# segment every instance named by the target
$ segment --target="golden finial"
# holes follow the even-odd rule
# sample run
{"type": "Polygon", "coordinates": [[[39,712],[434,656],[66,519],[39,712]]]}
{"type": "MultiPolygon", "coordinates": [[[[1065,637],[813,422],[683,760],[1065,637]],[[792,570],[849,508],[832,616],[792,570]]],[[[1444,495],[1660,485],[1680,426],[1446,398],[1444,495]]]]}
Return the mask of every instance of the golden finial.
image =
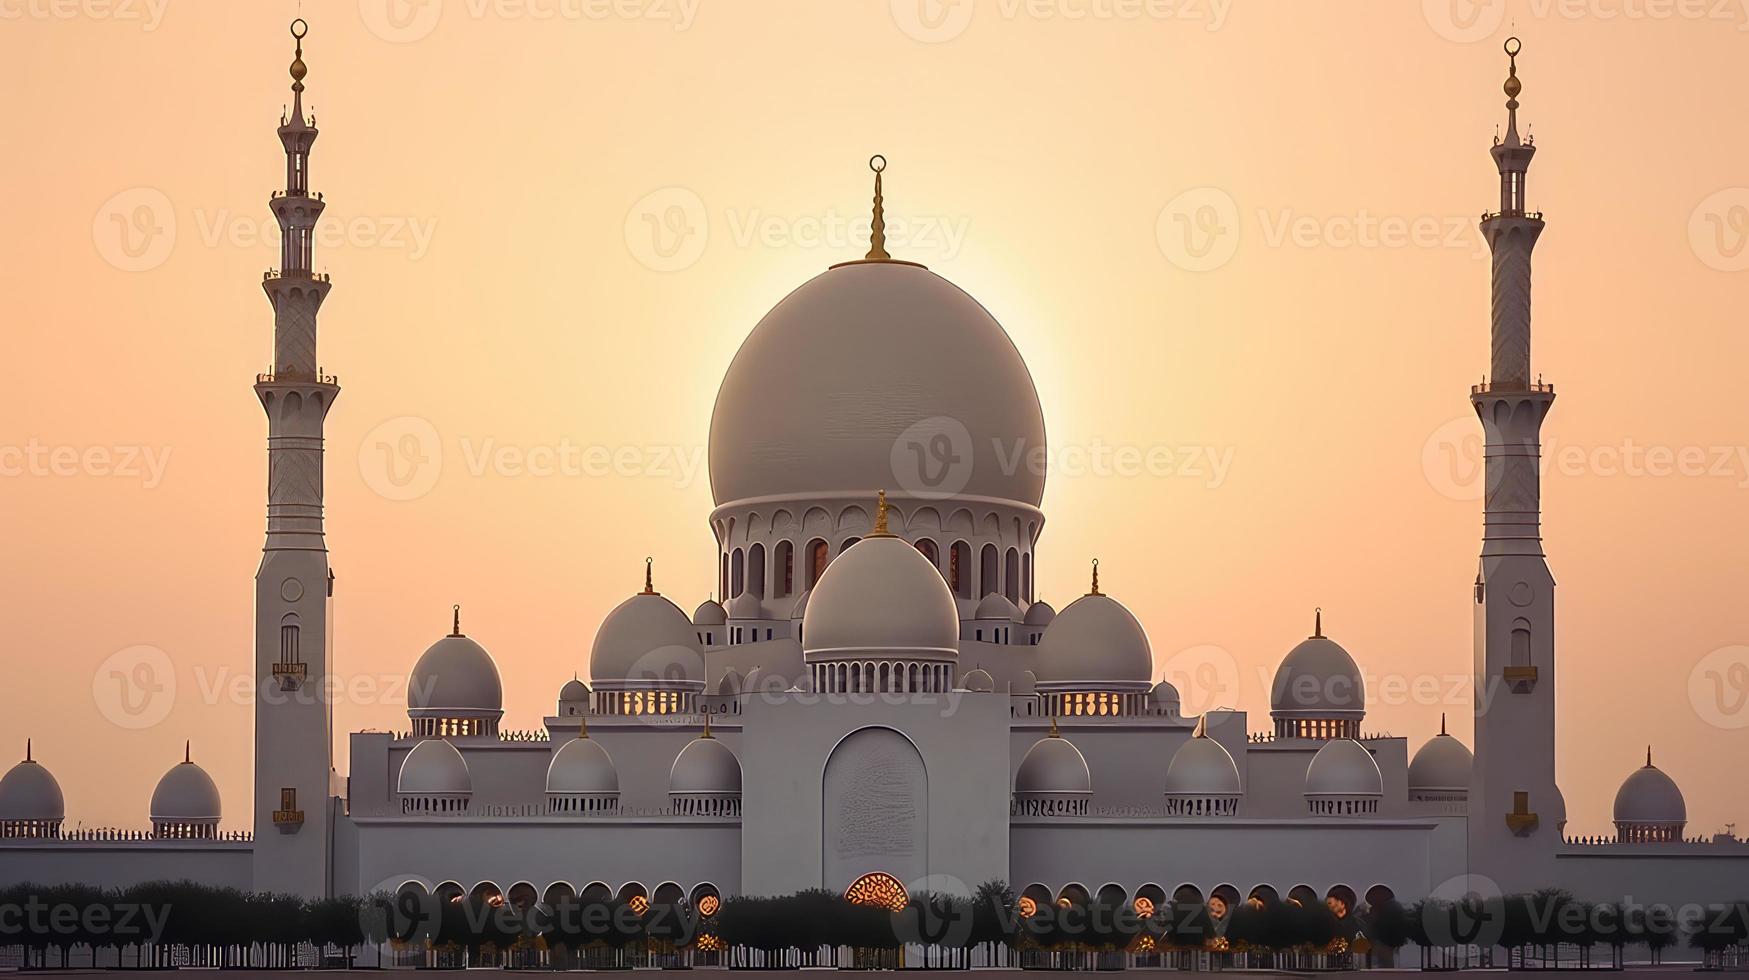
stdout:
{"type": "Polygon", "coordinates": [[[1055,738],[1061,738],[1061,734],[1054,714],[1049,721],[1050,725],[1049,730],[1048,737],[1055,738]]]}
{"type": "Polygon", "coordinates": [[[191,740],[185,740],[185,753],[184,764],[191,764],[191,740]]]}
{"type": "MultiPolygon", "coordinates": [[[[1515,100],[1522,90],[1522,84],[1516,74],[1516,55],[1522,50],[1522,42],[1517,36],[1507,38],[1503,47],[1509,58],[1509,75],[1503,86],[1503,90],[1510,100],[1515,100]]],[[[1516,108],[1515,104],[1509,102],[1509,107],[1516,108]]]]}
{"type": "Polygon", "coordinates": [[[1092,568],[1091,575],[1091,587],[1088,595],[1095,596],[1101,595],[1099,584],[1099,558],[1093,558],[1091,564],[1092,568]]]}
{"type": "Polygon", "coordinates": [[[646,556],[646,570],[644,588],[642,594],[649,595],[659,595],[653,588],[653,558],[646,556]]]}
{"type": "Polygon", "coordinates": [[[1206,713],[1199,717],[1193,733],[1193,738],[1207,738],[1207,722],[1206,713]]]}
{"type": "Polygon", "coordinates": [[[585,739],[589,738],[587,726],[587,715],[579,715],[579,730],[578,739],[585,739]]]}
{"type": "Polygon", "coordinates": [[[887,260],[892,258],[885,248],[885,234],[882,186],[882,173],[888,163],[883,155],[877,154],[870,158],[869,166],[875,175],[875,185],[873,201],[873,215],[871,227],[871,246],[865,258],[869,260],[887,260]]]}
{"type": "Polygon", "coordinates": [[[886,491],[883,489],[878,491],[877,500],[877,509],[873,529],[869,537],[883,537],[892,536],[889,529],[888,516],[888,504],[886,496],[886,491]]]}
{"type": "Polygon", "coordinates": [[[27,738],[27,749],[25,759],[24,761],[29,762],[33,762],[32,748],[32,744],[31,740],[27,738]]]}
{"type": "Polygon", "coordinates": [[[460,607],[459,603],[452,606],[452,631],[451,636],[462,636],[459,623],[460,607]]]}
{"type": "Polygon", "coordinates": [[[1442,712],[1441,719],[1441,726],[1440,735],[1444,736],[1448,735],[1447,726],[1447,717],[1446,713],[1442,712]]]}
{"type": "Polygon", "coordinates": [[[1646,759],[1645,768],[1653,768],[1652,753],[1652,748],[1650,744],[1647,747],[1646,759]]]}
{"type": "Polygon", "coordinates": [[[704,724],[703,731],[700,737],[703,739],[714,739],[711,729],[711,712],[707,710],[704,713],[704,724]]]}
{"type": "Polygon", "coordinates": [[[307,74],[307,65],[302,61],[301,40],[308,34],[308,23],[300,17],[294,20],[290,26],[290,32],[295,40],[295,48],[294,61],[290,64],[289,72],[293,80],[292,91],[301,93],[304,89],[303,79],[307,74]]]}
{"type": "Polygon", "coordinates": [[[1315,621],[1313,638],[1323,638],[1321,623],[1321,607],[1315,607],[1315,621]]]}

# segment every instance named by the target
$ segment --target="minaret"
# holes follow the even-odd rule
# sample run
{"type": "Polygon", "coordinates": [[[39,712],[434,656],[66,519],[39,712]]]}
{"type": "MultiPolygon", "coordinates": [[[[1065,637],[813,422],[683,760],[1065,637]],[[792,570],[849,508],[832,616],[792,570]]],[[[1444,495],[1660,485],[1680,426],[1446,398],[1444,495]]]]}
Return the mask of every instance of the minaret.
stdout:
{"type": "Polygon", "coordinates": [[[277,132],[287,158],[285,190],[272,194],[270,205],[282,232],[280,269],[268,271],[262,284],[274,311],[274,365],[258,378],[254,389],[268,418],[268,492],[266,542],[256,577],[256,663],[254,833],[254,888],[318,898],[330,893],[331,785],[332,756],[330,708],[322,694],[329,671],[332,583],[323,531],[323,421],[339,389],[318,367],[316,317],[331,284],[313,268],[313,231],[325,204],[308,190],[309,155],[318,132],[301,104],[307,69],[300,48],[309,26],[300,18],[291,24],[297,52],[290,67],[293,101],[277,132]]]}
{"type": "Polygon", "coordinates": [[[1531,374],[1531,253],[1544,225],[1541,215],[1526,208],[1526,177],[1535,147],[1519,135],[1517,113],[1522,85],[1515,72],[1520,40],[1506,41],[1510,72],[1504,86],[1508,116],[1506,133],[1490,150],[1500,175],[1500,209],[1483,217],[1480,227],[1492,251],[1491,376],[1472,388],[1471,400],[1483,426],[1486,488],[1484,530],[1479,573],[1474,588],[1475,763],[1467,812],[1471,869],[1510,889],[1556,886],[1554,860],[1565,809],[1555,784],[1555,699],[1554,582],[1544,557],[1540,534],[1540,427],[1554,399],[1553,389],[1531,374]]]}

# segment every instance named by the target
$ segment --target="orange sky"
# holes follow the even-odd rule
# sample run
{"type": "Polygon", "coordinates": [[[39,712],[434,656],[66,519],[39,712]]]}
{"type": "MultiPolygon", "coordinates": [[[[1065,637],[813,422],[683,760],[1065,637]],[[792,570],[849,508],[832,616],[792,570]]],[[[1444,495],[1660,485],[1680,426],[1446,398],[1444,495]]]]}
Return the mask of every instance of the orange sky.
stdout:
{"type": "MultiPolygon", "coordinates": [[[[642,556],[655,555],[658,587],[690,608],[714,586],[703,444],[718,379],[747,330],[787,291],[833,262],[859,255],[869,153],[886,154],[889,247],[966,287],[1007,326],[1037,379],[1053,449],[1039,592],[1059,604],[1084,591],[1087,558],[1148,627],[1162,671],[1216,662],[1260,730],[1273,665],[1309,628],[1314,605],[1376,683],[1368,728],[1424,740],[1450,710],[1453,732],[1469,739],[1470,592],[1480,531],[1468,389],[1487,366],[1488,274],[1473,219],[1495,203],[1489,140],[1500,121],[1507,22],[1525,38],[1523,111],[1539,141],[1529,198],[1550,220],[1536,255],[1535,364],[1561,392],[1547,426],[1546,539],[1559,590],[1561,774],[1575,833],[1606,831],[1613,790],[1651,743],[1688,796],[1693,834],[1749,817],[1749,790],[1720,764],[1749,750],[1748,573],[1749,471],[1742,315],[1749,272],[1749,133],[1736,123],[1749,74],[1749,14],[1709,4],[1060,0],[306,0],[310,99],[319,121],[312,182],[331,202],[317,261],[337,283],[322,317],[322,363],[345,388],[329,423],[329,536],[337,574],[339,729],[401,725],[401,678],[459,603],[505,674],[508,728],[537,728],[607,610],[641,585],[642,556]],[[411,472],[380,446],[441,450],[411,472]]],[[[251,584],[262,538],[265,424],[249,385],[270,360],[270,311],[257,283],[276,258],[267,194],[284,183],[275,126],[285,98],[294,2],[0,0],[0,74],[9,102],[0,280],[10,310],[0,374],[0,595],[9,643],[0,746],[35,745],[63,782],[72,821],[142,827],[151,786],[188,740],[224,790],[228,828],[248,825],[251,584]],[[155,664],[176,683],[137,716],[118,709],[117,673],[155,664]]]]}

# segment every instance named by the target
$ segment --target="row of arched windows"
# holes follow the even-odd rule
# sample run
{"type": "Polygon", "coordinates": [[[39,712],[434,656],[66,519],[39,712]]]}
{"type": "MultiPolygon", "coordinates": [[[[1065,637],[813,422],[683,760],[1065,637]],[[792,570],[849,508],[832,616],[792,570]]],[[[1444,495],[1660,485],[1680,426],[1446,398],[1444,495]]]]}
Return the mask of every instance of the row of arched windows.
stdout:
{"type": "MultiPolygon", "coordinates": [[[[913,543],[941,572],[950,589],[961,598],[974,599],[994,593],[1002,594],[1015,604],[1033,599],[1031,553],[1022,554],[1018,548],[1009,547],[1004,555],[994,544],[984,544],[973,575],[971,545],[963,539],[950,544],[945,565],[937,541],[922,537],[913,543]]],[[[796,555],[794,544],[786,539],[773,546],[768,564],[766,546],[757,542],[746,548],[736,548],[721,555],[720,590],[728,599],[749,592],[758,597],[782,598],[799,595],[796,555]]],[[[826,539],[814,538],[802,549],[801,589],[812,589],[831,560],[832,551],[826,539]]],[[[851,536],[838,545],[840,555],[862,539],[851,536]]]]}
{"type": "Polygon", "coordinates": [[[841,662],[816,664],[813,668],[814,690],[820,693],[931,693],[952,691],[954,682],[954,667],[950,664],[879,661],[863,662],[841,662]]]}
{"type": "Polygon", "coordinates": [[[412,734],[421,737],[443,737],[494,736],[498,735],[498,720],[491,718],[410,718],[412,734]]]}
{"type": "MultiPolygon", "coordinates": [[[[1281,901],[1281,894],[1269,884],[1256,885],[1247,895],[1231,884],[1221,884],[1206,892],[1193,884],[1181,884],[1169,895],[1157,884],[1144,884],[1131,893],[1121,885],[1110,883],[1098,888],[1097,899],[1100,904],[1112,907],[1129,905],[1139,915],[1146,917],[1163,911],[1170,905],[1206,905],[1212,918],[1220,920],[1243,901],[1258,905],[1281,901]]],[[[1394,900],[1394,890],[1382,884],[1368,888],[1363,904],[1354,889],[1345,884],[1331,885],[1322,895],[1310,885],[1300,884],[1290,888],[1285,899],[1288,903],[1306,906],[1322,901],[1339,919],[1382,906],[1394,900]]],[[[1030,918],[1048,906],[1069,907],[1086,906],[1094,901],[1096,895],[1078,883],[1067,884],[1055,892],[1040,883],[1033,883],[1020,890],[1016,908],[1022,917],[1030,918]]]]}

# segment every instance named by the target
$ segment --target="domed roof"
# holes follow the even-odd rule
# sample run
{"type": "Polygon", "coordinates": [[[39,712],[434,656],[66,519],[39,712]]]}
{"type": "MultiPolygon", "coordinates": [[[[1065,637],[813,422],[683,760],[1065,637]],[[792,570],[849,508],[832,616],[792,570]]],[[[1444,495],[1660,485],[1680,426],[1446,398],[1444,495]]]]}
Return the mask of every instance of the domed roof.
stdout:
{"type": "Polygon", "coordinates": [[[658,593],[646,590],[623,601],[606,616],[595,636],[590,659],[591,680],[599,687],[605,682],[685,681],[703,684],[703,650],[692,623],[678,606],[658,593]]]}
{"type": "Polygon", "coordinates": [[[1359,797],[1377,797],[1383,795],[1382,775],[1371,753],[1357,741],[1350,739],[1333,739],[1322,746],[1308,766],[1304,793],[1309,796],[1359,797]]]}
{"type": "Polygon", "coordinates": [[[220,795],[215,783],[203,768],[189,760],[185,751],[185,760],[169,769],[158,781],[150,801],[150,817],[153,822],[216,822],[222,815],[220,795]]]}
{"type": "Polygon", "coordinates": [[[797,599],[792,609],[790,617],[792,620],[799,621],[804,619],[805,613],[812,590],[804,590],[797,599]]]}
{"type": "Polygon", "coordinates": [[[1039,399],[1021,355],[1000,325],[978,302],[945,279],[921,267],[903,262],[866,262],[838,266],[806,282],[778,303],[758,324],[735,355],[719,390],[710,426],[709,462],[713,499],[718,504],[773,495],[840,494],[893,485],[902,447],[948,435],[966,462],[949,470],[947,482],[931,485],[919,478],[909,492],[974,495],[1039,505],[1045,480],[1038,467],[1008,466],[988,447],[1017,445],[1027,452],[1044,452],[1045,430],[1039,399]]]}
{"type": "Polygon", "coordinates": [[[584,734],[568,741],[552,756],[546,779],[546,792],[550,794],[610,794],[619,792],[617,769],[608,753],[599,743],[584,734]]]}
{"type": "Polygon", "coordinates": [[[722,604],[713,599],[708,599],[697,607],[692,618],[692,624],[699,626],[716,626],[725,625],[727,618],[727,612],[722,604]]]}
{"type": "Polygon", "coordinates": [[[1150,694],[1150,700],[1152,704],[1158,707],[1181,704],[1181,696],[1176,687],[1166,680],[1162,680],[1155,684],[1150,694]]]}
{"type": "Polygon", "coordinates": [[[992,692],[994,688],[994,682],[992,676],[979,666],[964,674],[961,679],[961,687],[968,692],[992,692]]]}
{"type": "Polygon", "coordinates": [[[1445,731],[1442,718],[1442,731],[1418,750],[1412,760],[1408,772],[1408,788],[1414,790],[1449,792],[1468,792],[1474,760],[1470,750],[1460,741],[1445,731]]]}
{"type": "Polygon", "coordinates": [[[1074,745],[1055,732],[1053,727],[1053,733],[1037,741],[1024,756],[1015,776],[1015,792],[1025,794],[1087,794],[1091,792],[1090,773],[1084,757],[1074,745]]]}
{"type": "Polygon", "coordinates": [[[734,696],[740,694],[743,688],[743,679],[740,673],[733,668],[729,668],[718,681],[714,693],[718,696],[734,696]]]}
{"type": "Polygon", "coordinates": [[[559,701],[580,701],[589,699],[590,691],[587,685],[579,679],[574,677],[563,685],[559,694],[559,701]]]}
{"type": "Polygon", "coordinates": [[[31,758],[28,749],[26,759],[12,767],[0,780],[0,821],[61,821],[65,816],[64,797],[56,779],[48,769],[31,758]]]}
{"type": "Polygon", "coordinates": [[[764,618],[761,601],[751,590],[747,590],[729,600],[727,607],[727,614],[729,619],[738,620],[755,620],[764,618]]]}
{"type": "Polygon", "coordinates": [[[1056,617],[1056,611],[1049,603],[1042,600],[1035,600],[1028,605],[1024,617],[1024,624],[1032,626],[1049,626],[1056,617]]]}
{"type": "Polygon", "coordinates": [[[459,631],[459,612],[455,631],[430,646],[416,662],[408,681],[407,704],[408,710],[431,713],[451,710],[466,711],[502,711],[502,686],[499,672],[491,656],[482,646],[459,631]]]}
{"type": "Polygon", "coordinates": [[[1321,617],[1314,635],[1295,646],[1278,667],[1272,686],[1272,714],[1315,715],[1332,718],[1345,718],[1364,714],[1366,696],[1364,679],[1355,661],[1343,647],[1321,634],[1321,617]]]}
{"type": "Polygon", "coordinates": [[[465,760],[453,744],[442,738],[427,738],[417,743],[402,761],[397,780],[397,792],[401,794],[426,796],[471,794],[471,777],[465,760]]]}
{"type": "Polygon", "coordinates": [[[742,787],[742,772],[738,760],[732,751],[716,738],[707,735],[690,741],[676,757],[670,772],[670,794],[740,794],[742,787]]]}
{"type": "Polygon", "coordinates": [[[976,607],[973,618],[981,620],[999,620],[1009,622],[1018,622],[1021,617],[1018,607],[1003,594],[992,592],[983,597],[976,607]]]}
{"type": "Polygon", "coordinates": [[[1616,823],[1644,824],[1681,824],[1686,822],[1686,806],[1684,798],[1675,781],[1661,770],[1652,765],[1649,751],[1646,765],[1630,774],[1621,785],[1614,802],[1613,818],[1616,823]]]}
{"type": "Polygon", "coordinates": [[[1032,670],[1023,670],[1011,684],[1011,693],[1017,695],[1031,695],[1036,693],[1037,676],[1032,670]]]}
{"type": "Polygon", "coordinates": [[[825,570],[812,592],[802,628],[804,654],[807,659],[901,654],[932,659],[952,659],[958,656],[959,622],[954,598],[936,567],[923,554],[899,537],[874,533],[838,556],[825,570]]]}
{"type": "Polygon", "coordinates": [[[1235,796],[1241,793],[1240,777],[1234,760],[1225,747],[1215,740],[1199,734],[1186,741],[1174,754],[1167,771],[1164,794],[1178,796],[1235,796]]]}
{"type": "Polygon", "coordinates": [[[1112,681],[1147,685],[1153,673],[1151,648],[1143,627],[1128,609],[1110,596],[1094,591],[1072,602],[1059,613],[1040,638],[1036,674],[1041,684],[1079,681],[1112,681]]]}

